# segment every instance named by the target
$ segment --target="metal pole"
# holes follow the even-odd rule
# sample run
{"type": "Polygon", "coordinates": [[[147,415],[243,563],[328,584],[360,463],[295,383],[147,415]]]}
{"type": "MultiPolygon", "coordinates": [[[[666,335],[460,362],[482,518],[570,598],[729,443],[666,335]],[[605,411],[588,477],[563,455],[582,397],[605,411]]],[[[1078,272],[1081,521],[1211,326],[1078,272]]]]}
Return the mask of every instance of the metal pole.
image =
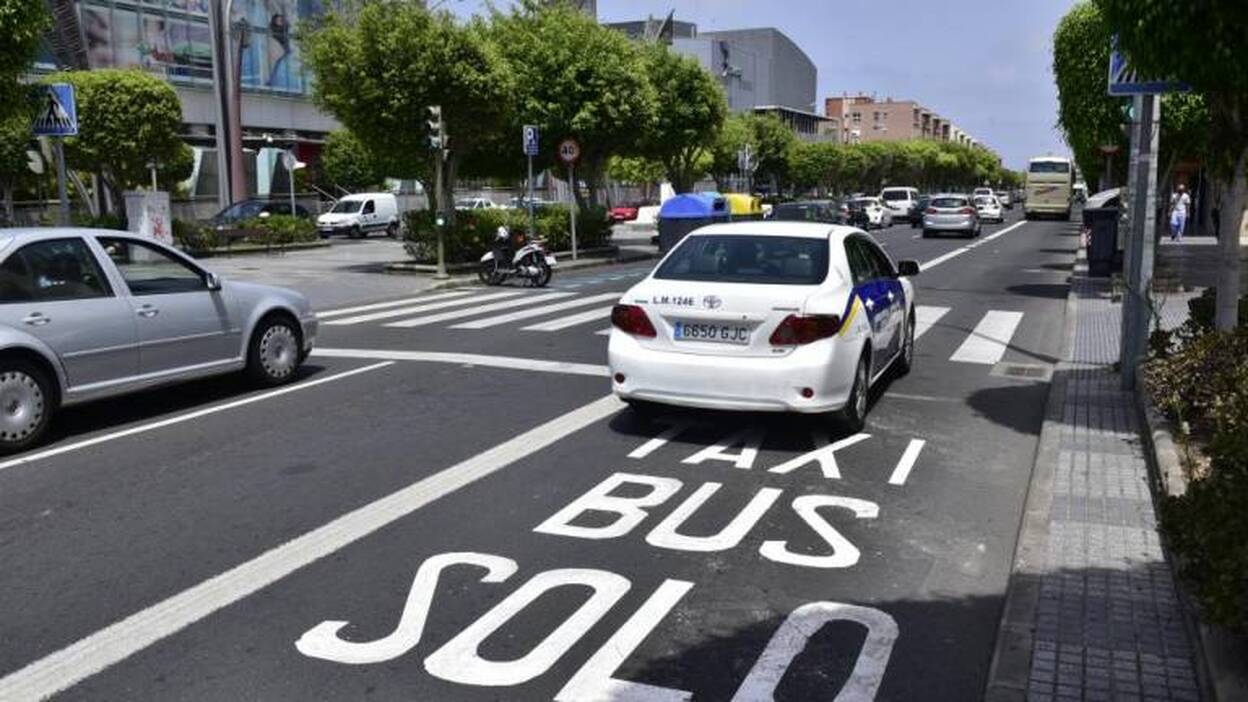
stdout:
{"type": "Polygon", "coordinates": [[[437,237],[437,269],[434,277],[438,280],[443,280],[448,278],[445,259],[445,236],[443,216],[441,211],[443,199],[443,151],[440,145],[435,152],[435,222],[437,237]]]}
{"type": "Polygon", "coordinates": [[[67,177],[65,160],[63,148],[63,138],[55,137],[53,139],[57,164],[58,180],[58,190],[60,221],[61,226],[70,226],[70,211],[67,193],[67,177]]]}
{"type": "Polygon", "coordinates": [[[576,221],[577,214],[576,183],[573,163],[569,162],[568,166],[569,172],[569,180],[571,201],[570,208],[570,224],[572,255],[573,260],[577,260],[578,256],[578,251],[576,221]]]}
{"type": "Polygon", "coordinates": [[[288,170],[288,175],[290,202],[290,213],[293,217],[296,214],[295,182],[294,184],[295,170],[294,168],[296,161],[293,150],[287,151],[290,154],[288,170]]]}
{"type": "Polygon", "coordinates": [[[534,220],[533,193],[533,158],[531,154],[527,158],[528,166],[527,189],[527,196],[526,200],[528,217],[528,236],[531,240],[535,235],[534,220]]]}
{"type": "Polygon", "coordinates": [[[1130,195],[1132,212],[1130,219],[1130,236],[1127,247],[1128,264],[1127,277],[1127,289],[1124,299],[1122,322],[1120,363],[1123,389],[1130,390],[1135,388],[1137,364],[1145,354],[1151,320],[1149,305],[1154,261],[1154,232],[1156,224],[1157,153],[1159,137],[1160,102],[1154,94],[1136,97],[1136,117],[1139,125],[1133,130],[1132,149],[1135,155],[1134,181],[1130,195]]]}

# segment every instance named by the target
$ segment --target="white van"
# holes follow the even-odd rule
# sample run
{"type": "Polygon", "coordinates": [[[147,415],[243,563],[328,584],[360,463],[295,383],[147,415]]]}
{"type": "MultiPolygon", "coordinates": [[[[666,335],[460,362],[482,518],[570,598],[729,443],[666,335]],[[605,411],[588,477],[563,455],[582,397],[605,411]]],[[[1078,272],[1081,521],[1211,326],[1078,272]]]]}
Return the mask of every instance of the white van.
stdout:
{"type": "Polygon", "coordinates": [[[919,191],[912,187],[889,187],[883,189],[879,197],[883,202],[884,206],[891,212],[891,219],[909,221],[915,215],[913,211],[917,204],[920,196],[919,191]]]}
{"type": "Polygon", "coordinates": [[[391,193],[360,193],[346,196],[338,200],[330,210],[317,218],[317,227],[322,238],[335,234],[344,234],[352,238],[367,237],[371,232],[384,231],[389,237],[397,237],[400,229],[400,220],[395,196],[391,193]]]}

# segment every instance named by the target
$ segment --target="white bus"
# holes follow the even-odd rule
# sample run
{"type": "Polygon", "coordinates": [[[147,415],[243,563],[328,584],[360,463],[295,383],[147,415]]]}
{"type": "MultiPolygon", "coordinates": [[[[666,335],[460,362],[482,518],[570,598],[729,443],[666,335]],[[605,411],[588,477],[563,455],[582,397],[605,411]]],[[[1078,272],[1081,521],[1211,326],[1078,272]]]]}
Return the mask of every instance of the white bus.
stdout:
{"type": "Polygon", "coordinates": [[[1045,156],[1030,159],[1026,175],[1024,215],[1029,219],[1043,215],[1053,216],[1069,220],[1074,194],[1074,166],[1069,158],[1054,156],[1045,156]]]}

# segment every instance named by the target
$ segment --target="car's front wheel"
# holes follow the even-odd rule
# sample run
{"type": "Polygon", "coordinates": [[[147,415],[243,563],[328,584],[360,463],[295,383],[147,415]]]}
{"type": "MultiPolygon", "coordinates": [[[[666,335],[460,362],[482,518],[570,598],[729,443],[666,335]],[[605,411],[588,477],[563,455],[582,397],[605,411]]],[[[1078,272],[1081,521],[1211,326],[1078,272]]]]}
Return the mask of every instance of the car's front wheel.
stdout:
{"type": "Polygon", "coordinates": [[[249,346],[247,368],[247,374],[257,383],[267,386],[275,386],[288,382],[293,379],[298,368],[303,359],[300,329],[294,321],[285,315],[271,315],[260,322],[253,334],[249,346]]]}
{"type": "Polygon", "coordinates": [[[901,354],[897,362],[897,366],[898,374],[903,376],[909,373],[913,367],[915,342],[915,326],[914,311],[912,308],[907,315],[905,336],[903,337],[901,354]]]}
{"type": "Polygon", "coordinates": [[[865,352],[861,356],[855,370],[854,380],[850,395],[845,406],[838,414],[837,418],[844,429],[851,434],[856,434],[864,428],[869,396],[869,353],[865,352]]]}
{"type": "Polygon", "coordinates": [[[7,454],[23,450],[37,443],[46,431],[53,412],[52,380],[40,368],[26,361],[16,359],[0,361],[0,453],[7,454]]]}

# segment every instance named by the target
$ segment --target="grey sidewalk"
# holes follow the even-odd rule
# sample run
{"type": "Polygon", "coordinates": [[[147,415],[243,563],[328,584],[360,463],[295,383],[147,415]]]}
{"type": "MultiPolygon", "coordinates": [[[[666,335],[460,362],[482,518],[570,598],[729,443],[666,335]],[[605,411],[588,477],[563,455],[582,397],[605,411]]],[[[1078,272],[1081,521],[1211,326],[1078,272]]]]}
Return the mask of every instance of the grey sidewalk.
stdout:
{"type": "MultiPolygon", "coordinates": [[[[1132,394],[1120,389],[1120,377],[1112,368],[1117,359],[1121,305],[1111,300],[1108,282],[1087,278],[1077,266],[1068,307],[1068,358],[1055,370],[1053,394],[1043,432],[998,648],[988,692],[989,699],[1066,700],[1201,700],[1193,648],[1174,583],[1160,543],[1149,483],[1149,474],[1132,394]]],[[[1168,300],[1163,317],[1167,327],[1182,322],[1185,299],[1168,300]]]]}

